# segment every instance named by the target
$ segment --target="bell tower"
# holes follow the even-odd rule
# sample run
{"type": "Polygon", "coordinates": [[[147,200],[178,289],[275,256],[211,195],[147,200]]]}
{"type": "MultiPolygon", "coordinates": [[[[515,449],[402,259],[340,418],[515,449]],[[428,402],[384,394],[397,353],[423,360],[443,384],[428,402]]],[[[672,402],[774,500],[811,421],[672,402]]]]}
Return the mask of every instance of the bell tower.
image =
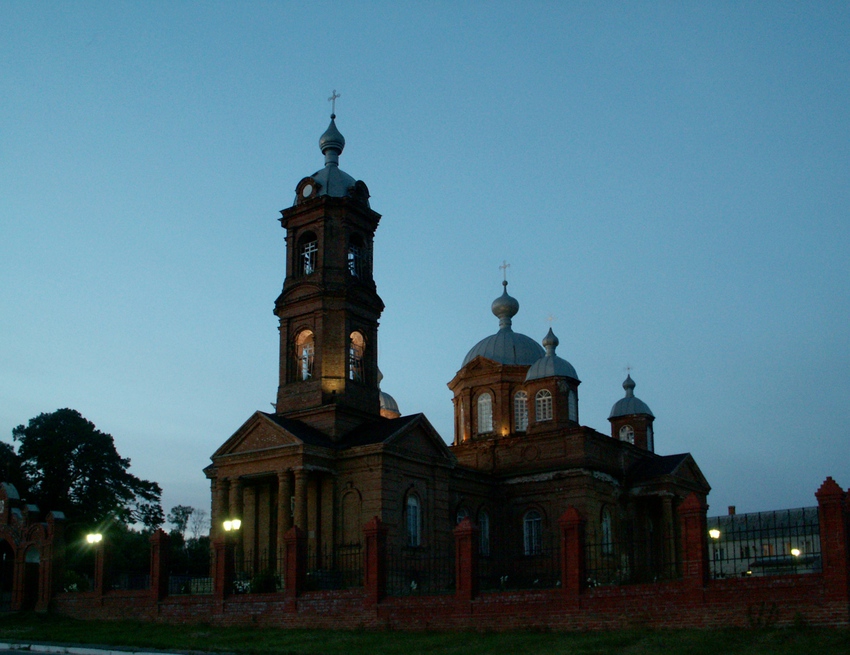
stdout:
{"type": "Polygon", "coordinates": [[[373,239],[381,216],[370,208],[368,189],[363,181],[357,181],[339,168],[339,158],[346,141],[335,125],[335,114],[331,114],[331,123],[318,142],[325,159],[325,167],[298,182],[294,206],[281,211],[281,223],[286,232],[286,275],[282,292],[274,305],[280,324],[279,384],[276,407],[277,414],[300,420],[336,439],[363,422],[380,417],[379,374],[377,364],[377,329],[384,304],[378,295],[372,275],[373,239]]]}

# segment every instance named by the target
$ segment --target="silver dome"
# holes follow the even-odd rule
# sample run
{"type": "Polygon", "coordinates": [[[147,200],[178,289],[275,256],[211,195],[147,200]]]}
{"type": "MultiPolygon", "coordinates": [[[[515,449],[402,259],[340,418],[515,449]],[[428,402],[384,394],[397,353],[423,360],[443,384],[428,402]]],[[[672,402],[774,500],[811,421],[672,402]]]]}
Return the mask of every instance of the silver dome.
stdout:
{"type": "Polygon", "coordinates": [[[480,356],[504,365],[531,365],[545,354],[543,348],[531,338],[525,335],[513,332],[511,328],[512,318],[519,311],[519,302],[506,293],[507,281],[503,281],[503,294],[492,303],[491,308],[492,313],[499,319],[500,328],[498,332],[478,342],[467,354],[462,363],[463,368],[476,357],[480,356]]]}
{"type": "Polygon", "coordinates": [[[396,413],[400,415],[400,413],[398,405],[394,398],[389,394],[383,391],[380,391],[380,409],[386,411],[396,413]]]}
{"type": "Polygon", "coordinates": [[[626,393],[625,397],[616,402],[612,407],[609,419],[625,416],[642,414],[654,417],[652,412],[646,403],[634,396],[633,391],[636,385],[628,374],[626,380],[622,383],[626,393]]]}
{"type": "Polygon", "coordinates": [[[573,366],[567,361],[555,354],[555,350],[560,342],[551,329],[543,339],[543,343],[546,352],[544,356],[534,362],[527,374],[525,380],[526,382],[533,380],[551,377],[567,377],[578,380],[577,373],[573,366]]]}

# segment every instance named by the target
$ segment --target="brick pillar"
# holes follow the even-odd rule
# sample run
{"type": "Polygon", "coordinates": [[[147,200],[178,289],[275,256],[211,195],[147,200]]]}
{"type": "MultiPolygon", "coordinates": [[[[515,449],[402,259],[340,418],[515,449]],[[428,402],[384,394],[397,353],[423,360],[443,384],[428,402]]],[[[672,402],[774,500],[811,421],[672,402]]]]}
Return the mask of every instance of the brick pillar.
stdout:
{"type": "Polygon", "coordinates": [[[707,583],[709,570],[708,563],[707,524],[706,516],[708,507],[695,493],[691,493],[681,504],[678,509],[681,539],[681,557],[682,577],[687,583],[702,587],[707,583]]]}
{"type": "Polygon", "coordinates": [[[664,569],[662,571],[664,579],[668,579],[676,576],[676,538],[672,495],[666,495],[662,497],[662,537],[663,543],[662,548],[664,569]]]}
{"type": "Polygon", "coordinates": [[[108,557],[103,540],[93,545],[95,555],[95,565],[94,590],[98,596],[102,596],[104,591],[108,589],[108,583],[107,579],[109,574],[108,557]]]}
{"type": "Polygon", "coordinates": [[[25,586],[26,576],[25,547],[18,547],[14,552],[14,557],[11,607],[12,611],[18,611],[23,609],[24,603],[25,586]]]}
{"type": "Polygon", "coordinates": [[[291,528],[285,535],[286,551],[285,593],[288,600],[293,600],[302,594],[305,587],[307,563],[307,544],[306,533],[296,525],[291,528]]]}
{"type": "Polygon", "coordinates": [[[364,527],[365,546],[364,561],[364,583],[367,605],[373,606],[380,602],[386,595],[386,569],[387,565],[386,546],[388,529],[376,515],[364,527]]]}
{"type": "Polygon", "coordinates": [[[150,536],[150,590],[153,600],[160,601],[167,597],[169,584],[170,558],[170,538],[162,529],[158,529],[150,536]]]}
{"type": "Polygon", "coordinates": [[[847,495],[831,477],[827,478],[815,495],[818,501],[819,526],[823,576],[826,594],[830,597],[850,601],[850,545],[848,541],[848,506],[847,495]]]}
{"type": "Polygon", "coordinates": [[[229,495],[230,481],[225,477],[214,480],[215,487],[214,496],[214,501],[212,505],[210,537],[213,540],[224,536],[223,522],[229,518],[229,495]]]}
{"type": "Polygon", "coordinates": [[[216,539],[213,544],[215,555],[214,596],[217,600],[222,600],[232,593],[235,567],[234,566],[234,556],[235,542],[227,537],[216,539]]]}
{"type": "Polygon", "coordinates": [[[476,597],[478,593],[479,574],[478,567],[478,540],[479,530],[477,526],[473,525],[469,517],[465,517],[453,530],[455,541],[456,589],[456,600],[469,602],[476,597]]]}
{"type": "Polygon", "coordinates": [[[574,506],[569,506],[558,521],[561,532],[561,580],[562,590],[565,595],[576,597],[581,594],[585,581],[585,568],[584,535],[585,521],[574,506]]]}

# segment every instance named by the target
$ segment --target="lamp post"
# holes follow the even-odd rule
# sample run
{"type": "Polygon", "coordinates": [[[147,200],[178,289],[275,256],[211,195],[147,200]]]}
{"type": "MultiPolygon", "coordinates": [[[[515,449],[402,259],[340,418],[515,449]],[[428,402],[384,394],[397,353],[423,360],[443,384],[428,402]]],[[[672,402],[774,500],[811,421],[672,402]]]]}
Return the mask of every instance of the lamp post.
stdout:
{"type": "Polygon", "coordinates": [[[106,568],[103,544],[103,535],[97,531],[86,535],[86,543],[93,547],[95,556],[94,579],[94,587],[97,592],[102,595],[105,588],[105,570],[106,568]]]}

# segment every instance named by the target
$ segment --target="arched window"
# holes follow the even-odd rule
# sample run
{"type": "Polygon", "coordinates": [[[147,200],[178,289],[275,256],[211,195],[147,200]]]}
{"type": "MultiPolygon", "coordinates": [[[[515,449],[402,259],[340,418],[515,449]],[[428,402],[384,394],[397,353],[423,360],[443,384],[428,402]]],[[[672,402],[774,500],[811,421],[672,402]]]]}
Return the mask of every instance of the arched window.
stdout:
{"type": "Polygon", "coordinates": [[[654,437],[652,425],[647,425],[647,448],[650,452],[654,452],[654,437]]]}
{"type": "Polygon", "coordinates": [[[349,274],[355,277],[361,278],[366,277],[366,250],[362,238],[358,235],[353,235],[349,241],[347,257],[349,274]]]}
{"type": "Polygon", "coordinates": [[[553,410],[552,395],[550,391],[546,389],[542,389],[536,394],[535,401],[535,416],[537,422],[552,420],[553,416],[553,410]]]}
{"type": "Polygon", "coordinates": [[[484,556],[489,556],[490,552],[490,521],[489,514],[485,511],[481,511],[479,515],[479,553],[484,556]]]}
{"type": "Polygon", "coordinates": [[[316,270],[317,266],[318,245],[316,235],[311,232],[306,232],[299,240],[299,246],[298,250],[299,256],[299,273],[302,275],[310,275],[316,270]]]}
{"type": "Polygon", "coordinates": [[[314,337],[312,331],[308,330],[304,330],[299,332],[296,338],[295,349],[295,367],[297,380],[308,380],[312,378],[313,374],[314,352],[314,337]]]}
{"type": "Polygon", "coordinates": [[[514,428],[516,432],[522,432],[526,431],[528,424],[528,416],[527,393],[524,391],[518,391],[514,397],[514,428]]]}
{"type": "Polygon", "coordinates": [[[541,554],[542,550],[542,515],[536,510],[530,510],[525,515],[523,521],[524,549],[524,554],[528,556],[541,554]]]}
{"type": "Polygon", "coordinates": [[[421,545],[421,511],[419,499],[413,493],[407,496],[406,507],[406,516],[407,542],[409,547],[417,547],[421,545]]]}
{"type": "Polygon", "coordinates": [[[619,435],[620,440],[629,443],[634,444],[635,435],[633,427],[630,425],[625,425],[620,428],[619,435]]]}
{"type": "Polygon", "coordinates": [[[574,389],[570,389],[568,395],[568,404],[569,420],[573,421],[577,423],[578,421],[578,407],[577,394],[574,389]]]}
{"type": "Polygon", "coordinates": [[[465,519],[469,517],[469,511],[465,508],[459,508],[456,514],[456,523],[459,524],[465,519]]]}
{"type": "Polygon", "coordinates": [[[349,356],[349,379],[353,381],[360,382],[364,382],[364,369],[363,360],[365,348],[365,339],[361,333],[356,331],[351,333],[350,337],[349,356]]]}
{"type": "Polygon", "coordinates": [[[614,550],[612,520],[610,511],[606,508],[603,508],[601,516],[601,549],[603,554],[608,555],[613,554],[614,550]]]}
{"type": "Polygon", "coordinates": [[[478,434],[488,433],[493,431],[493,415],[492,396],[487,392],[480,395],[477,401],[478,419],[478,434]]]}

